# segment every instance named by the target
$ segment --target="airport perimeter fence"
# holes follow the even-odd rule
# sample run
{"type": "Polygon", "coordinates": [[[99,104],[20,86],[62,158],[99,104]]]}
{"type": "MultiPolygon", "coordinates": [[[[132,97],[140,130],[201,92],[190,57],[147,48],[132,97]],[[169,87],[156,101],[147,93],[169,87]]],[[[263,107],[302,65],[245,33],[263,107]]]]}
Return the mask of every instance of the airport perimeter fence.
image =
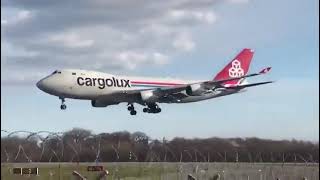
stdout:
{"type": "Polygon", "coordinates": [[[167,141],[163,139],[162,141],[149,139],[145,134],[140,132],[131,134],[126,132],[106,133],[95,135],[85,130],[76,129],[68,132],[55,132],[41,131],[37,132],[21,131],[9,132],[1,129],[1,160],[2,164],[1,179],[30,179],[30,175],[24,176],[13,175],[14,168],[35,167],[39,170],[38,175],[33,179],[79,179],[84,176],[88,179],[97,179],[101,178],[130,180],[135,179],[147,180],[151,179],[164,180],[180,179],[201,180],[294,180],[319,180],[319,145],[315,143],[283,141],[279,144],[285,144],[283,151],[270,151],[277,145],[268,140],[251,139],[250,143],[242,144],[247,141],[239,139],[200,139],[192,140],[182,139],[167,141]],[[87,171],[87,166],[101,166],[109,172],[108,176],[101,176],[101,172],[91,172],[87,171]]]}
{"type": "Polygon", "coordinates": [[[127,132],[107,133],[103,133],[95,135],[86,130],[80,129],[76,129],[66,132],[58,132],[40,131],[36,132],[22,131],[18,131],[10,132],[5,130],[1,130],[1,162],[249,162],[292,163],[319,163],[319,144],[315,143],[292,141],[282,141],[276,142],[268,140],[251,139],[246,141],[239,139],[221,139],[217,138],[209,139],[200,139],[192,140],[182,139],[167,141],[164,139],[161,141],[151,139],[143,133],[139,132],[131,134],[127,132]]]}

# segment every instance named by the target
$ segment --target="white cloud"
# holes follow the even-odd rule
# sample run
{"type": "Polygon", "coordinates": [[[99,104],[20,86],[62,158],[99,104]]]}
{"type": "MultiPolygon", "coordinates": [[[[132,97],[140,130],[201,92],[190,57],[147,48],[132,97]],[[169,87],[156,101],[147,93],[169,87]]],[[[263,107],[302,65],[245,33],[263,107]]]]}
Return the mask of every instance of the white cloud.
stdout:
{"type": "Polygon", "coordinates": [[[2,53],[3,57],[7,57],[3,60],[9,59],[11,57],[33,57],[38,55],[38,53],[34,51],[27,50],[23,47],[16,47],[11,44],[8,42],[3,42],[2,40],[1,45],[1,55],[2,53]]]}
{"type": "MultiPolygon", "coordinates": [[[[82,0],[75,4],[68,1],[52,1],[45,3],[35,0],[28,1],[10,0],[11,1],[1,1],[5,16],[1,23],[5,25],[2,29],[2,37],[10,43],[11,49],[18,49],[13,52],[9,50],[5,57],[6,61],[2,63],[8,71],[26,74],[34,74],[34,72],[49,72],[53,69],[64,68],[77,68],[108,71],[135,70],[145,66],[163,66],[173,60],[172,56],[178,53],[189,52],[195,49],[196,44],[193,40],[193,28],[200,25],[204,28],[216,22],[217,18],[211,7],[216,5],[216,0],[203,0],[195,1],[191,0],[161,1],[106,1],[94,0],[90,1],[82,0]],[[14,9],[13,13],[7,12],[14,9]],[[70,9],[70,6],[77,11],[70,9]]],[[[2,79],[22,80],[10,74],[6,74],[2,79]]]]}
{"type": "Polygon", "coordinates": [[[18,12],[16,19],[17,21],[21,21],[27,19],[31,17],[31,12],[26,10],[21,10],[23,11],[18,12]]]}
{"type": "Polygon", "coordinates": [[[113,57],[118,61],[113,62],[115,63],[114,64],[122,65],[129,69],[133,70],[134,69],[138,66],[144,64],[151,64],[162,65],[167,63],[169,58],[165,55],[158,52],[153,53],[139,52],[130,51],[126,51],[124,52],[120,52],[113,57]]]}
{"type": "Polygon", "coordinates": [[[194,12],[194,16],[198,19],[203,21],[209,24],[211,24],[215,22],[216,20],[216,15],[215,17],[214,13],[210,12],[194,12]]]}
{"type": "Polygon", "coordinates": [[[191,38],[188,34],[184,33],[181,34],[174,40],[172,45],[174,45],[172,46],[178,50],[183,51],[190,51],[194,49],[195,48],[195,44],[191,39],[191,38]]]}
{"type": "Polygon", "coordinates": [[[184,21],[189,21],[190,23],[194,22],[198,22],[202,23],[211,24],[215,22],[216,21],[216,17],[213,12],[197,11],[176,10],[175,10],[171,11],[169,13],[170,18],[174,21],[179,21],[177,22],[184,21]]]}
{"type": "Polygon", "coordinates": [[[32,11],[24,10],[20,10],[11,17],[8,17],[10,18],[2,21],[1,19],[1,24],[8,25],[12,25],[20,23],[24,23],[26,21],[31,19],[33,15],[31,12],[32,11]]]}
{"type": "Polygon", "coordinates": [[[124,62],[129,61],[141,62],[146,61],[147,57],[146,54],[142,53],[139,53],[131,51],[126,51],[128,52],[121,52],[118,54],[116,56],[117,59],[124,62]]]}
{"type": "Polygon", "coordinates": [[[248,0],[229,0],[229,2],[234,3],[248,3],[250,1],[248,0]]]}
{"type": "Polygon", "coordinates": [[[1,21],[1,25],[5,25],[9,22],[7,20],[3,19],[1,21]]]}
{"type": "Polygon", "coordinates": [[[95,40],[87,39],[83,39],[78,35],[74,33],[70,33],[68,34],[62,34],[54,35],[50,37],[49,38],[50,41],[57,43],[61,43],[61,45],[63,45],[67,47],[74,48],[80,48],[89,47],[93,45],[94,41],[95,40]]]}
{"type": "Polygon", "coordinates": [[[163,24],[156,23],[152,23],[143,27],[142,28],[140,31],[140,33],[144,34],[153,33],[160,36],[165,36],[169,35],[174,32],[172,28],[170,26],[163,24]]]}
{"type": "Polygon", "coordinates": [[[169,59],[169,57],[163,54],[157,52],[152,54],[152,58],[155,64],[163,65],[168,63],[169,59]]]}

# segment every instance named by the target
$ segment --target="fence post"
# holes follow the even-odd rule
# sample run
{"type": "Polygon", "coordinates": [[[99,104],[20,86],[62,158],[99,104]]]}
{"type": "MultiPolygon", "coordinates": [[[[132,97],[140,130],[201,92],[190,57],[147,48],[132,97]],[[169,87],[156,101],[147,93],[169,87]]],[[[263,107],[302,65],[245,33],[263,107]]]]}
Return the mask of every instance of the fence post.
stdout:
{"type": "Polygon", "coordinates": [[[61,163],[59,163],[59,180],[61,180],[61,163]]]}

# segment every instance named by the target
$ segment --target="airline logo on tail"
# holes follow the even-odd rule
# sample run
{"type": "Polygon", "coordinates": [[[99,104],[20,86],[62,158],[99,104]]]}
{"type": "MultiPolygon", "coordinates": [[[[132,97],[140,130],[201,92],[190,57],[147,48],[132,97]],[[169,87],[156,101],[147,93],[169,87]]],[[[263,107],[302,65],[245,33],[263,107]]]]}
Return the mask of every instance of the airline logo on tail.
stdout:
{"type": "MultiPolygon", "coordinates": [[[[214,80],[220,80],[224,79],[241,77],[246,75],[249,69],[250,64],[253,57],[254,51],[251,49],[245,48],[247,49],[244,49],[230,62],[215,76],[214,80]]],[[[223,83],[226,86],[233,86],[238,85],[243,83],[244,79],[243,77],[242,79],[230,81],[223,83]]]]}
{"type": "Polygon", "coordinates": [[[244,71],[241,67],[241,62],[236,59],[232,62],[231,67],[228,71],[229,71],[229,76],[232,77],[240,77],[245,75],[244,71]]]}

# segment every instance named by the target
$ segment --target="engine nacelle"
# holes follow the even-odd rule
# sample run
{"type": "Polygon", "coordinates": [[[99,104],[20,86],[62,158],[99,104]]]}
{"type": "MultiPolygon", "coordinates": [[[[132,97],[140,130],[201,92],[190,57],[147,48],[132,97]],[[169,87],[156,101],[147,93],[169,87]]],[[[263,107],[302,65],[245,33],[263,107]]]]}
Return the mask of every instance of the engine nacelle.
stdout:
{"type": "Polygon", "coordinates": [[[201,84],[191,84],[193,85],[189,85],[186,89],[186,94],[190,96],[201,96],[205,91],[206,93],[206,91],[201,84]]]}
{"type": "Polygon", "coordinates": [[[153,90],[145,90],[147,91],[142,91],[140,92],[141,98],[143,101],[148,102],[154,102],[157,98],[158,97],[154,95],[153,90]]]}
{"type": "Polygon", "coordinates": [[[97,100],[92,100],[91,103],[92,106],[95,107],[106,107],[110,105],[120,104],[118,103],[120,102],[105,102],[97,100]]]}

